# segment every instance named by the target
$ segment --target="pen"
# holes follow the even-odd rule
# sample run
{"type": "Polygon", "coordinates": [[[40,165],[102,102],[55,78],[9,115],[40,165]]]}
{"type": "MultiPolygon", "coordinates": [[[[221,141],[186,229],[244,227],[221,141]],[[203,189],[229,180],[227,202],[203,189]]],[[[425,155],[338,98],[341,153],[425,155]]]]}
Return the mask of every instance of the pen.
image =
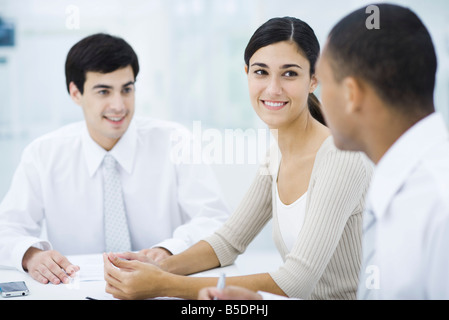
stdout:
{"type": "MultiPolygon", "coordinates": [[[[221,290],[225,288],[225,277],[226,277],[225,273],[222,273],[219,278],[217,284],[217,289],[221,290]]],[[[214,300],[217,300],[217,297],[215,297],[214,300]]]]}

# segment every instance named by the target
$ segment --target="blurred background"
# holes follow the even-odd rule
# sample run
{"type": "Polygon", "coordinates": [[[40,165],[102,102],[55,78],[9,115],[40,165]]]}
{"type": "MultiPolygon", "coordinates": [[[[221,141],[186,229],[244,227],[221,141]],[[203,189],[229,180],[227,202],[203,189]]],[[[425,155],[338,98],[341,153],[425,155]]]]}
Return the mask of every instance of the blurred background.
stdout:
{"type": "MultiPolygon", "coordinates": [[[[141,69],[136,86],[136,114],[180,122],[191,130],[194,121],[201,121],[202,128],[231,129],[265,128],[253,111],[248,98],[246,76],[244,72],[243,52],[249,39],[257,27],[270,18],[280,16],[295,16],[309,23],[314,30],[322,46],[331,27],[347,13],[373,1],[353,0],[336,1],[326,0],[303,1],[298,0],[83,0],[0,0],[0,200],[6,194],[23,148],[33,139],[65,124],[83,119],[81,109],[71,101],[65,87],[64,64],[69,49],[82,38],[93,33],[104,32],[122,37],[132,45],[139,57],[141,69]]],[[[404,0],[391,2],[407,6],[418,14],[430,31],[437,51],[438,69],[435,97],[436,105],[449,124],[449,3],[445,0],[404,0]]],[[[215,164],[214,168],[232,209],[238,205],[256,172],[257,163],[215,164]]],[[[274,250],[269,225],[251,246],[250,250],[274,250]]]]}

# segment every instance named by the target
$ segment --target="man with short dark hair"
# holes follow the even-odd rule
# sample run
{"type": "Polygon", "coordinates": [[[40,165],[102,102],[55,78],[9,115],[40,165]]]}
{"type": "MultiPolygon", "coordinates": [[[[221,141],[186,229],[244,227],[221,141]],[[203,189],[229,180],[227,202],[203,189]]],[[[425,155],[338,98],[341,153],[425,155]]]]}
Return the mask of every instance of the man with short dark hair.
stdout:
{"type": "Polygon", "coordinates": [[[36,139],[25,149],[8,193],[0,205],[0,265],[8,265],[27,272],[35,279],[43,283],[68,283],[68,276],[80,269],[69,261],[65,255],[97,253],[108,251],[141,251],[156,261],[182,251],[213,232],[227,219],[229,210],[222,197],[219,186],[210,168],[200,164],[178,163],[172,160],[173,137],[192,138],[185,128],[175,123],[134,116],[135,84],[139,69],[137,56],[129,44],[120,38],[105,34],[96,34],[83,39],[72,47],[67,56],[66,65],[67,88],[73,101],[82,108],[85,121],[69,125],[36,139]],[[48,241],[39,238],[43,222],[47,226],[48,241]]]}
{"type": "Polygon", "coordinates": [[[449,299],[449,211],[449,134],[441,115],[435,112],[433,96],[437,63],[435,52],[429,32],[415,13],[404,7],[388,4],[379,4],[379,29],[367,29],[365,23],[368,15],[363,7],[342,19],[331,31],[321,57],[317,65],[317,74],[322,86],[322,99],[325,118],[333,134],[337,147],[347,150],[362,151],[373,161],[376,167],[368,195],[364,216],[363,245],[363,259],[358,295],[358,299],[449,299]]]}

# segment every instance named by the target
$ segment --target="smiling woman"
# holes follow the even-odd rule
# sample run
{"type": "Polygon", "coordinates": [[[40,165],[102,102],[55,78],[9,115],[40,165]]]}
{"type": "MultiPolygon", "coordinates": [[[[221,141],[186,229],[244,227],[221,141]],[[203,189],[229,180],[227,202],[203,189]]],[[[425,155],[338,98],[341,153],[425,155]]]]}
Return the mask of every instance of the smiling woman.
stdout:
{"type": "Polygon", "coordinates": [[[311,102],[311,95],[317,84],[314,72],[314,65],[319,53],[319,46],[313,30],[304,22],[295,18],[275,18],[262,25],[252,37],[245,52],[246,71],[251,102],[254,109],[259,116],[272,130],[278,141],[270,151],[270,155],[281,155],[281,160],[275,156],[263,163],[251,186],[237,209],[226,223],[211,236],[197,243],[182,253],[168,257],[156,264],[143,253],[129,253],[118,256],[132,261],[119,260],[114,254],[104,257],[105,267],[106,291],[120,298],[133,299],[160,296],[173,296],[191,299],[197,297],[200,288],[216,285],[218,279],[181,276],[220,266],[232,264],[262,229],[269,219],[273,218],[273,239],[285,263],[278,269],[271,272],[227,278],[227,285],[233,286],[237,285],[256,290],[305,299],[355,299],[360,262],[361,226],[364,196],[369,184],[372,167],[359,153],[342,152],[335,147],[328,128],[320,120],[319,105],[311,102]]]}
{"type": "MultiPolygon", "coordinates": [[[[253,34],[245,50],[244,57],[247,74],[250,68],[260,67],[261,69],[254,72],[262,77],[264,75],[269,76],[266,70],[269,66],[265,63],[257,60],[256,53],[262,49],[268,49],[270,45],[277,43],[281,45],[291,45],[296,53],[289,56],[282,55],[282,60],[286,63],[279,65],[279,71],[285,79],[296,79],[300,76],[304,77],[307,70],[312,83],[307,96],[307,105],[312,116],[321,123],[325,125],[325,121],[320,109],[320,104],[313,92],[317,85],[315,77],[315,65],[318,58],[320,49],[319,44],[312,29],[306,24],[301,24],[295,18],[287,17],[269,20],[259,28],[257,32],[253,34]]],[[[269,55],[274,59],[276,57],[269,55]]]]}
{"type": "Polygon", "coordinates": [[[307,121],[308,109],[308,96],[315,90],[317,83],[314,75],[310,76],[310,68],[308,60],[298,52],[297,45],[289,41],[282,41],[261,48],[254,53],[250,60],[250,67],[246,69],[248,76],[249,91],[252,104],[259,117],[273,129],[292,124],[292,121],[307,121]]]}

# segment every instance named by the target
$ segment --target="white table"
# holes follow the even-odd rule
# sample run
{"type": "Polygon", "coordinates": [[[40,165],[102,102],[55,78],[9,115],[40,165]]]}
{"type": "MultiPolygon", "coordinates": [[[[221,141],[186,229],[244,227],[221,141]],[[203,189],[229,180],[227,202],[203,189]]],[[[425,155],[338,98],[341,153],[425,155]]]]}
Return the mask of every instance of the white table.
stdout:
{"type": "MultiPolygon", "coordinates": [[[[96,280],[90,281],[84,281],[82,276],[74,280],[69,284],[62,284],[56,285],[39,283],[33,279],[27,274],[14,269],[10,269],[0,268],[0,282],[25,281],[30,291],[28,296],[5,298],[0,297],[0,301],[7,300],[83,300],[89,297],[104,299],[112,299],[111,295],[105,293],[105,282],[99,274],[96,280]]],[[[228,276],[232,276],[273,271],[281,265],[282,261],[277,252],[249,252],[239,257],[233,265],[221,268],[214,269],[199,273],[191,276],[218,276],[224,272],[228,276]]],[[[82,271],[84,265],[85,269],[96,269],[98,273],[102,272],[103,268],[102,254],[97,255],[73,256],[69,256],[69,261],[80,266],[82,271]]]]}

